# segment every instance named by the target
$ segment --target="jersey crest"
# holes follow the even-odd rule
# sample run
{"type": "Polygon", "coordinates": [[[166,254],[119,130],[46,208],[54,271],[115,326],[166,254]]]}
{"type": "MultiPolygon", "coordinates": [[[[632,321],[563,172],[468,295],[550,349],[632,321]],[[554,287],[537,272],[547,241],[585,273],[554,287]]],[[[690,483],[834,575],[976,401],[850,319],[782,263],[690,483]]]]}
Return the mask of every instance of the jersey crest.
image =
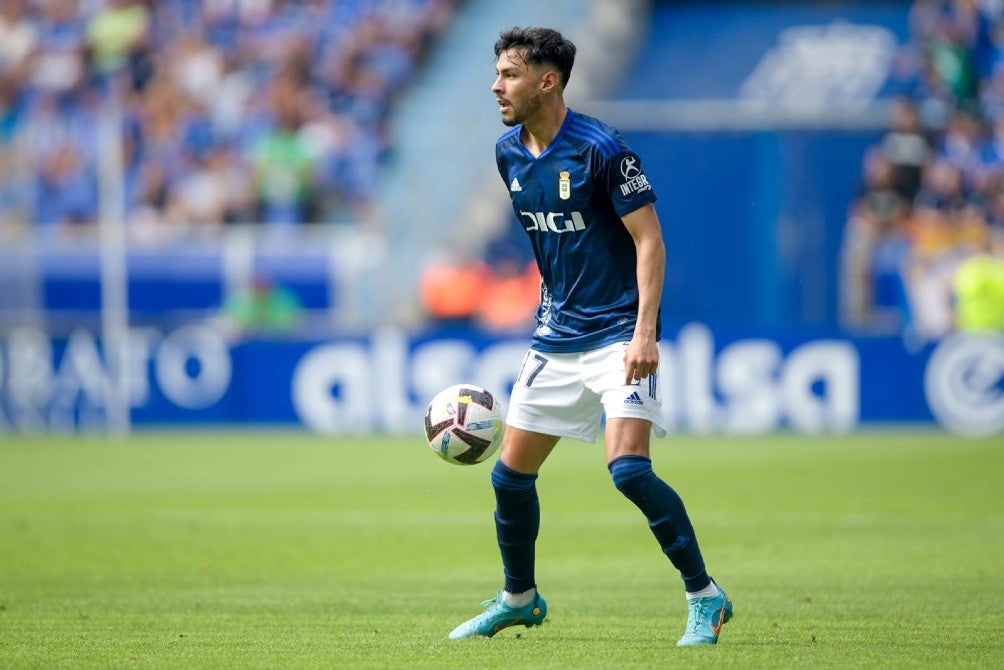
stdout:
{"type": "Polygon", "coordinates": [[[571,197],[571,186],[570,173],[567,171],[561,171],[559,174],[558,188],[559,198],[562,200],[569,200],[571,197]]]}

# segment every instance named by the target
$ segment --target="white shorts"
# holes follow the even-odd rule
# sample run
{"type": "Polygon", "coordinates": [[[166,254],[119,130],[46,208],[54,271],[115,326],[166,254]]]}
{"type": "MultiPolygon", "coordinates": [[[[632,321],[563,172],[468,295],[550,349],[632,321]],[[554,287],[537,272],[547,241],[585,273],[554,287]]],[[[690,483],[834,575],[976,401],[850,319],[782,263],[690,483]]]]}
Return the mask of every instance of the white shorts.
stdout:
{"type": "Polygon", "coordinates": [[[657,373],[632,384],[624,385],[625,372],[623,359],[628,343],[620,342],[596,350],[574,353],[544,353],[532,349],[527,352],[520,373],[513,386],[506,421],[510,425],[528,431],[595,442],[605,412],[606,418],[635,418],[650,421],[657,438],[667,434],[663,424],[657,373]]]}

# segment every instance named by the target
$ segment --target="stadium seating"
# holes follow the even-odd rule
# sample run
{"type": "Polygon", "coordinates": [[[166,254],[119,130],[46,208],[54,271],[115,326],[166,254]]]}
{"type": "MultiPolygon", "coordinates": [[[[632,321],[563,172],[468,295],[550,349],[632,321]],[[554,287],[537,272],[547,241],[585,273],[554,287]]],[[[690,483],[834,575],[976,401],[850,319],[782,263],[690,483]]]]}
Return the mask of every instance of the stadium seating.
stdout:
{"type": "Polygon", "coordinates": [[[34,287],[0,303],[0,325],[22,323],[28,314],[46,313],[56,321],[94,320],[99,301],[97,222],[121,217],[129,247],[130,303],[139,318],[179,319],[185,313],[218,309],[227,293],[247,281],[257,266],[272,265],[271,275],[295,290],[309,309],[333,310],[339,274],[332,248],[341,244],[353,229],[378,227],[373,191],[393,143],[387,127],[389,111],[423,65],[424,57],[451,20],[454,0],[342,0],[335,2],[198,3],[187,0],[31,3],[11,0],[0,11],[0,231],[3,236],[3,286],[34,287]],[[99,129],[109,113],[122,117],[122,146],[107,142],[99,129]],[[107,189],[124,191],[124,211],[101,209],[107,189]],[[116,183],[105,159],[122,149],[122,183],[116,183]],[[318,243],[319,235],[302,231],[309,223],[342,228],[318,243]]]}

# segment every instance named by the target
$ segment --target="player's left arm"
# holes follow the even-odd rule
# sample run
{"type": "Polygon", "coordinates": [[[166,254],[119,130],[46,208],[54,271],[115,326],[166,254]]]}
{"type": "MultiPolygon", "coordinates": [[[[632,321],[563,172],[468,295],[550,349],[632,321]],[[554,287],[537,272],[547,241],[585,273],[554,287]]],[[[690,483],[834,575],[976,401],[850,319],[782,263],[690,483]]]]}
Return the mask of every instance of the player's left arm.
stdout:
{"type": "Polygon", "coordinates": [[[660,222],[653,205],[649,203],[623,216],[622,220],[634,241],[637,257],[637,279],[639,295],[638,315],[632,339],[625,354],[625,383],[629,385],[632,381],[643,379],[657,370],[659,359],[657,336],[657,325],[663,287],[666,257],[660,222]]]}

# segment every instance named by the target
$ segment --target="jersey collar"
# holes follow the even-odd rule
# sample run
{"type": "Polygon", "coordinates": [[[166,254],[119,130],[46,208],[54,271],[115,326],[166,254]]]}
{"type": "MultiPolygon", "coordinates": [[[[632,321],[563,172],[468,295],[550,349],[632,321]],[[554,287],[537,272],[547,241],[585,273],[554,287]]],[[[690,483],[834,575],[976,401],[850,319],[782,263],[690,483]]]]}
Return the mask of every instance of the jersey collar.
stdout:
{"type": "Polygon", "coordinates": [[[532,153],[527,148],[520,139],[522,127],[517,135],[519,145],[527,157],[536,160],[542,159],[548,155],[561,141],[569,126],[573,117],[576,113],[572,108],[568,107],[565,118],[558,132],[543,152],[538,156],[534,157],[532,153]]]}

